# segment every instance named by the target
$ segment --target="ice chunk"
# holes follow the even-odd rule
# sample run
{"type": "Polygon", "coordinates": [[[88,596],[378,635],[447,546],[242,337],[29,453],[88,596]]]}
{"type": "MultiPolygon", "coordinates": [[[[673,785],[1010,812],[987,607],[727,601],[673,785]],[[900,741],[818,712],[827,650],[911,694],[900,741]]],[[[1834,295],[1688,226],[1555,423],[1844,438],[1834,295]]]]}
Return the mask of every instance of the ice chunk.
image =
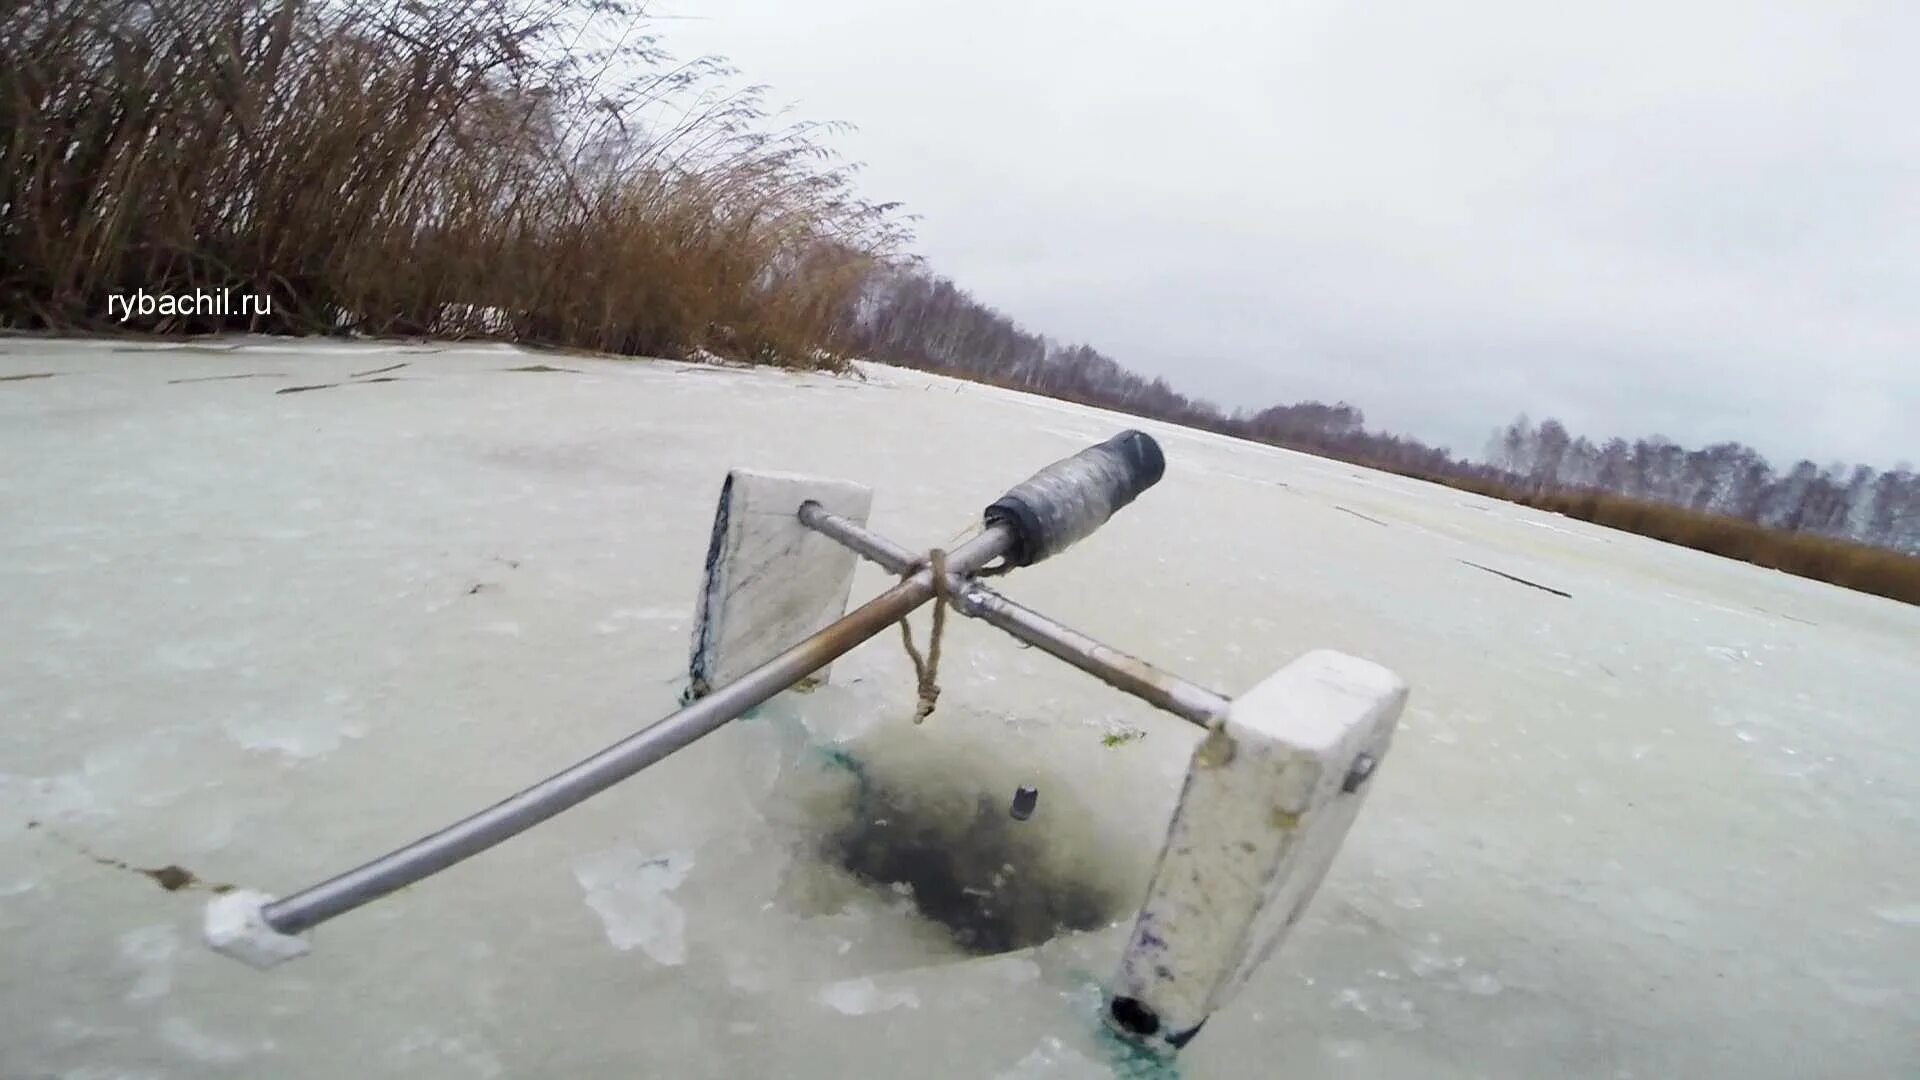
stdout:
{"type": "Polygon", "coordinates": [[[903,987],[881,988],[871,977],[861,977],[829,984],[821,988],[817,997],[821,1002],[846,1015],[862,1015],[890,1010],[899,1007],[917,1008],[920,1003],[918,997],[912,989],[903,987]]]}
{"type": "Polygon", "coordinates": [[[366,732],[363,728],[325,712],[266,715],[251,711],[245,715],[227,718],[221,725],[232,742],[247,750],[275,753],[292,763],[322,758],[336,751],[346,739],[359,738],[366,732]]]}
{"type": "Polygon", "coordinates": [[[1086,1080],[1104,1080],[1114,1074],[1055,1037],[1049,1036],[1010,1068],[997,1074],[997,1080],[1052,1080],[1082,1078],[1086,1080]]]}
{"type": "Polygon", "coordinates": [[[580,857],[573,864],[574,876],[586,894],[586,903],[599,917],[611,944],[623,951],[638,947],[659,964],[672,966],[684,963],[687,955],[685,939],[685,911],[667,895],[683,884],[693,865],[693,856],[685,851],[651,855],[629,847],[619,847],[580,857]]]}

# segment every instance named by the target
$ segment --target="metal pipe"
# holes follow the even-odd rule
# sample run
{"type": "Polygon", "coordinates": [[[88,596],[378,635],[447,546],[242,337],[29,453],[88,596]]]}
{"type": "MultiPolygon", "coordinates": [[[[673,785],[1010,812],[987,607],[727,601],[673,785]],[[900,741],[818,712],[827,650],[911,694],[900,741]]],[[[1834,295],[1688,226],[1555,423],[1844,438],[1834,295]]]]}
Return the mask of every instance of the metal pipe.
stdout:
{"type": "MultiPolygon", "coordinates": [[[[1010,599],[955,569],[950,561],[948,579],[949,600],[961,614],[979,618],[1124,691],[1206,728],[1225,716],[1229,703],[1223,696],[1102,643],[1010,599]]],[[[797,512],[802,523],[894,573],[904,574],[925,564],[926,559],[878,534],[809,500],[797,512]]]]}
{"type": "Polygon", "coordinates": [[[1129,694],[1200,726],[1209,728],[1226,716],[1230,703],[1225,697],[1103,643],[1005,597],[985,585],[949,571],[949,601],[962,614],[978,618],[1129,694]]]}
{"type": "MultiPolygon", "coordinates": [[[[581,802],[696,741],[881,632],[930,599],[934,591],[930,571],[922,569],[848,615],[730,683],[627,738],[482,811],[364,865],[265,906],[260,915],[275,931],[296,934],[411,884],[485,850],[581,802]]],[[[947,557],[950,571],[970,573],[1005,554],[1013,539],[1004,527],[991,527],[959,546],[947,557]]]]}
{"type": "Polygon", "coordinates": [[[826,510],[819,502],[809,499],[799,506],[798,517],[803,525],[830,538],[894,574],[904,575],[926,564],[926,556],[909,550],[851,520],[826,510]]]}

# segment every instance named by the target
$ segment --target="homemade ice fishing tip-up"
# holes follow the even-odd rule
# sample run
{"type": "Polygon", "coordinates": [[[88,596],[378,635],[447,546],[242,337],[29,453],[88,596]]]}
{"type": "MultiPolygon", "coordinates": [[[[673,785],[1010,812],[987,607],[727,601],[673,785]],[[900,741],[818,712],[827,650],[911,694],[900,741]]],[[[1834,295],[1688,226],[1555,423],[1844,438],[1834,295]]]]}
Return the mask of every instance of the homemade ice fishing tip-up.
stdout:
{"type": "MultiPolygon", "coordinates": [[[[1298,921],[1334,858],[1386,752],[1408,690],[1394,674],[1369,662],[1331,651],[1312,651],[1232,700],[1117,650],[1007,598],[981,580],[1055,556],[1086,537],[1162,478],[1165,463],[1160,446],[1144,432],[1127,431],[1042,469],[985,508],[979,530],[950,550],[914,551],[866,529],[871,490],[846,481],[735,469],[723,484],[699,597],[686,707],[479,813],[354,869],[282,898],[242,889],[216,896],[205,909],[204,935],[211,948],[262,969],[307,953],[306,931],[498,844],[654,764],[787,689],[824,679],[832,661],[929,602],[935,603],[935,633],[924,657],[908,643],[920,679],[918,719],[932,712],[937,694],[939,628],[946,610],[976,618],[1208,731],[1195,750],[1151,881],[1104,1001],[1105,1020],[1117,1033],[1165,1053],[1183,1046],[1240,987],[1298,921]],[[856,558],[869,559],[902,580],[851,612],[846,610],[856,558]]],[[[1035,793],[1023,787],[1014,797],[1013,816],[1032,813],[1035,793]]]]}

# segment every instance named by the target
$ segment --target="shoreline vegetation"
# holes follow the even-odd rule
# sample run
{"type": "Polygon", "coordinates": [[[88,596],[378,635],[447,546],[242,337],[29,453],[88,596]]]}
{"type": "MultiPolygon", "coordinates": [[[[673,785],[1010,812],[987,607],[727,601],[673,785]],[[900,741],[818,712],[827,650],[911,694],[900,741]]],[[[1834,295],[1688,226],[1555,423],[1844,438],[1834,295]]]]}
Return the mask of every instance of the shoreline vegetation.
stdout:
{"type": "Polygon", "coordinates": [[[1920,478],[1908,464],[1888,470],[1804,461],[1779,474],[1754,450],[1731,442],[1692,451],[1659,437],[1590,443],[1555,421],[1518,421],[1493,435],[1484,464],[1367,426],[1359,408],[1311,402],[1229,413],[1130,371],[1097,350],[1032,334],[904,255],[910,235],[897,206],[858,198],[852,169],[823,148],[832,126],[779,121],[721,60],[673,61],[650,30],[643,5],[606,0],[23,0],[0,11],[0,330],[481,338],[624,355],[707,357],[843,372],[859,356],[1278,445],[1490,496],[1909,603],[1920,604],[1920,478]],[[266,299],[246,314],[193,312],[124,326],[112,299],[140,291],[173,294],[228,290],[266,299]]]}
{"type": "Polygon", "coordinates": [[[193,314],[152,323],[159,332],[489,336],[628,355],[682,355],[697,349],[783,366],[841,367],[832,328],[873,266],[896,253],[906,234],[892,207],[855,196],[851,172],[820,145],[831,126],[781,122],[715,58],[676,63],[661,48],[638,5],[618,0],[24,0],[0,10],[0,322],[18,329],[109,329],[113,296],[232,291],[266,299],[267,315],[193,314]]]}

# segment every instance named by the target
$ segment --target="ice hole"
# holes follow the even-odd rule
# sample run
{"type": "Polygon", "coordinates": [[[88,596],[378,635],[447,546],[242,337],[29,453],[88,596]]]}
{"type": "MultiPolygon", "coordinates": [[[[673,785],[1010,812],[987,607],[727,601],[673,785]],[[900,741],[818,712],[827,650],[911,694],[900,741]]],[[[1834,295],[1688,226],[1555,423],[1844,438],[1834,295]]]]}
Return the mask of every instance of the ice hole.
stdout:
{"type": "MultiPolygon", "coordinates": [[[[988,723],[966,730],[967,717],[958,709],[918,729],[907,723],[870,728],[856,739],[813,745],[805,790],[789,781],[784,801],[797,810],[803,850],[782,887],[783,903],[801,915],[827,915],[866,900],[937,928],[929,943],[953,956],[986,956],[1035,946],[1066,932],[1099,929],[1130,917],[1144,887],[1143,859],[1098,815],[1057,759],[1049,760],[1046,738],[1028,738],[988,723]],[[1038,806],[1026,821],[1014,820],[1010,804],[1021,785],[1039,789],[1038,806]],[[943,732],[928,730],[941,720],[951,726],[943,732]]],[[[1095,736],[1079,733],[1095,760],[1106,754],[1095,736]]]]}

